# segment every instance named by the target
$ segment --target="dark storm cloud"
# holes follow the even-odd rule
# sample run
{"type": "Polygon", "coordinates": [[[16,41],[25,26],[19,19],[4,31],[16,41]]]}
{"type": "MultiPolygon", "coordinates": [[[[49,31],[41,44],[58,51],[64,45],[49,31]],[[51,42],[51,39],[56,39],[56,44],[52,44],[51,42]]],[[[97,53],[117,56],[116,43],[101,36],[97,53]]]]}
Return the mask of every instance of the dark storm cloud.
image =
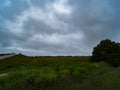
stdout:
{"type": "Polygon", "coordinates": [[[120,27],[120,10],[119,12],[120,7],[119,5],[120,1],[118,0],[17,0],[19,1],[13,0],[1,0],[0,3],[0,18],[2,22],[0,22],[0,48],[1,52],[21,52],[28,55],[90,55],[93,47],[101,40],[104,39],[109,38],[113,40],[120,41],[119,37],[120,33],[119,31],[120,27]]]}
{"type": "Polygon", "coordinates": [[[76,9],[73,15],[74,22],[71,23],[73,24],[85,33],[86,39],[87,41],[85,42],[90,42],[90,41],[94,43],[92,43],[88,43],[92,45],[91,46],[97,42],[102,39],[109,38],[115,40],[117,35],[119,35],[120,33],[119,31],[120,27],[120,19],[118,15],[120,15],[120,10],[119,12],[120,6],[116,3],[120,3],[120,1],[118,0],[80,0],[80,2],[78,3],[75,3],[75,1],[77,2],[77,0],[74,1],[75,6],[76,4],[76,9]]]}

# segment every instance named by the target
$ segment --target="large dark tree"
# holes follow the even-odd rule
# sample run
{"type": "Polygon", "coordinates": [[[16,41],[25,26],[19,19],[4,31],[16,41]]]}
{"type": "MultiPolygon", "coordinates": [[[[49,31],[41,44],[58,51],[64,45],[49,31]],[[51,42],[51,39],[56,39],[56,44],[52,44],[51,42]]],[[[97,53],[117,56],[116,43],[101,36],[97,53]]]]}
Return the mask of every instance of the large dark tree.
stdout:
{"type": "Polygon", "coordinates": [[[115,67],[116,67],[120,66],[120,43],[117,43],[108,39],[104,40],[103,40],[95,47],[94,48],[92,54],[91,61],[94,62],[104,61],[115,67]]]}

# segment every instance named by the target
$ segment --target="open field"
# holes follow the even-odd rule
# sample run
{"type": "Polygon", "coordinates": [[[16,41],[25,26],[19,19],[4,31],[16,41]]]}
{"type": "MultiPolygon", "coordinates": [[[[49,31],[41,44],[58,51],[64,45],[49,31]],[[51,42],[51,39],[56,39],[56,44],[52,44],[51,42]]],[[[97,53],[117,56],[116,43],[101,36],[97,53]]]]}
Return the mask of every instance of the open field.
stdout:
{"type": "Polygon", "coordinates": [[[48,57],[29,57],[21,55],[16,55],[16,56],[9,58],[0,61],[0,90],[120,90],[120,69],[118,68],[114,68],[105,63],[102,62],[98,63],[93,63],[89,62],[89,56],[83,57],[48,57]]]}

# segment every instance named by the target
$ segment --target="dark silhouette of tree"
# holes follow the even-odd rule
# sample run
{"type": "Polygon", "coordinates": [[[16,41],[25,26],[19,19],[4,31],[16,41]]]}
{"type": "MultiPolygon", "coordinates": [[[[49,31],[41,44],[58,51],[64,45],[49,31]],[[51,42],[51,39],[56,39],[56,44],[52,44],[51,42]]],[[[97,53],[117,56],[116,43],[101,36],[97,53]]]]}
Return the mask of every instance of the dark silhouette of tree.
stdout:
{"type": "Polygon", "coordinates": [[[108,39],[104,40],[103,40],[95,47],[94,48],[92,54],[92,56],[90,60],[93,62],[105,61],[106,62],[115,67],[116,67],[120,66],[120,43],[117,43],[108,39]]]}

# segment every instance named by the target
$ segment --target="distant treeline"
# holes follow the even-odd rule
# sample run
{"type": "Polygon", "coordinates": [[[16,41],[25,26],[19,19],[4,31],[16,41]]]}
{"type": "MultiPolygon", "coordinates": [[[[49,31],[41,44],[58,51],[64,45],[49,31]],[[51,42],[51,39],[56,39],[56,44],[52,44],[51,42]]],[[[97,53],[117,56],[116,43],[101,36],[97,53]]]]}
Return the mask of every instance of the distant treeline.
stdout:
{"type": "Polygon", "coordinates": [[[0,56],[9,55],[16,54],[14,53],[2,53],[4,54],[0,54],[0,56]]]}

